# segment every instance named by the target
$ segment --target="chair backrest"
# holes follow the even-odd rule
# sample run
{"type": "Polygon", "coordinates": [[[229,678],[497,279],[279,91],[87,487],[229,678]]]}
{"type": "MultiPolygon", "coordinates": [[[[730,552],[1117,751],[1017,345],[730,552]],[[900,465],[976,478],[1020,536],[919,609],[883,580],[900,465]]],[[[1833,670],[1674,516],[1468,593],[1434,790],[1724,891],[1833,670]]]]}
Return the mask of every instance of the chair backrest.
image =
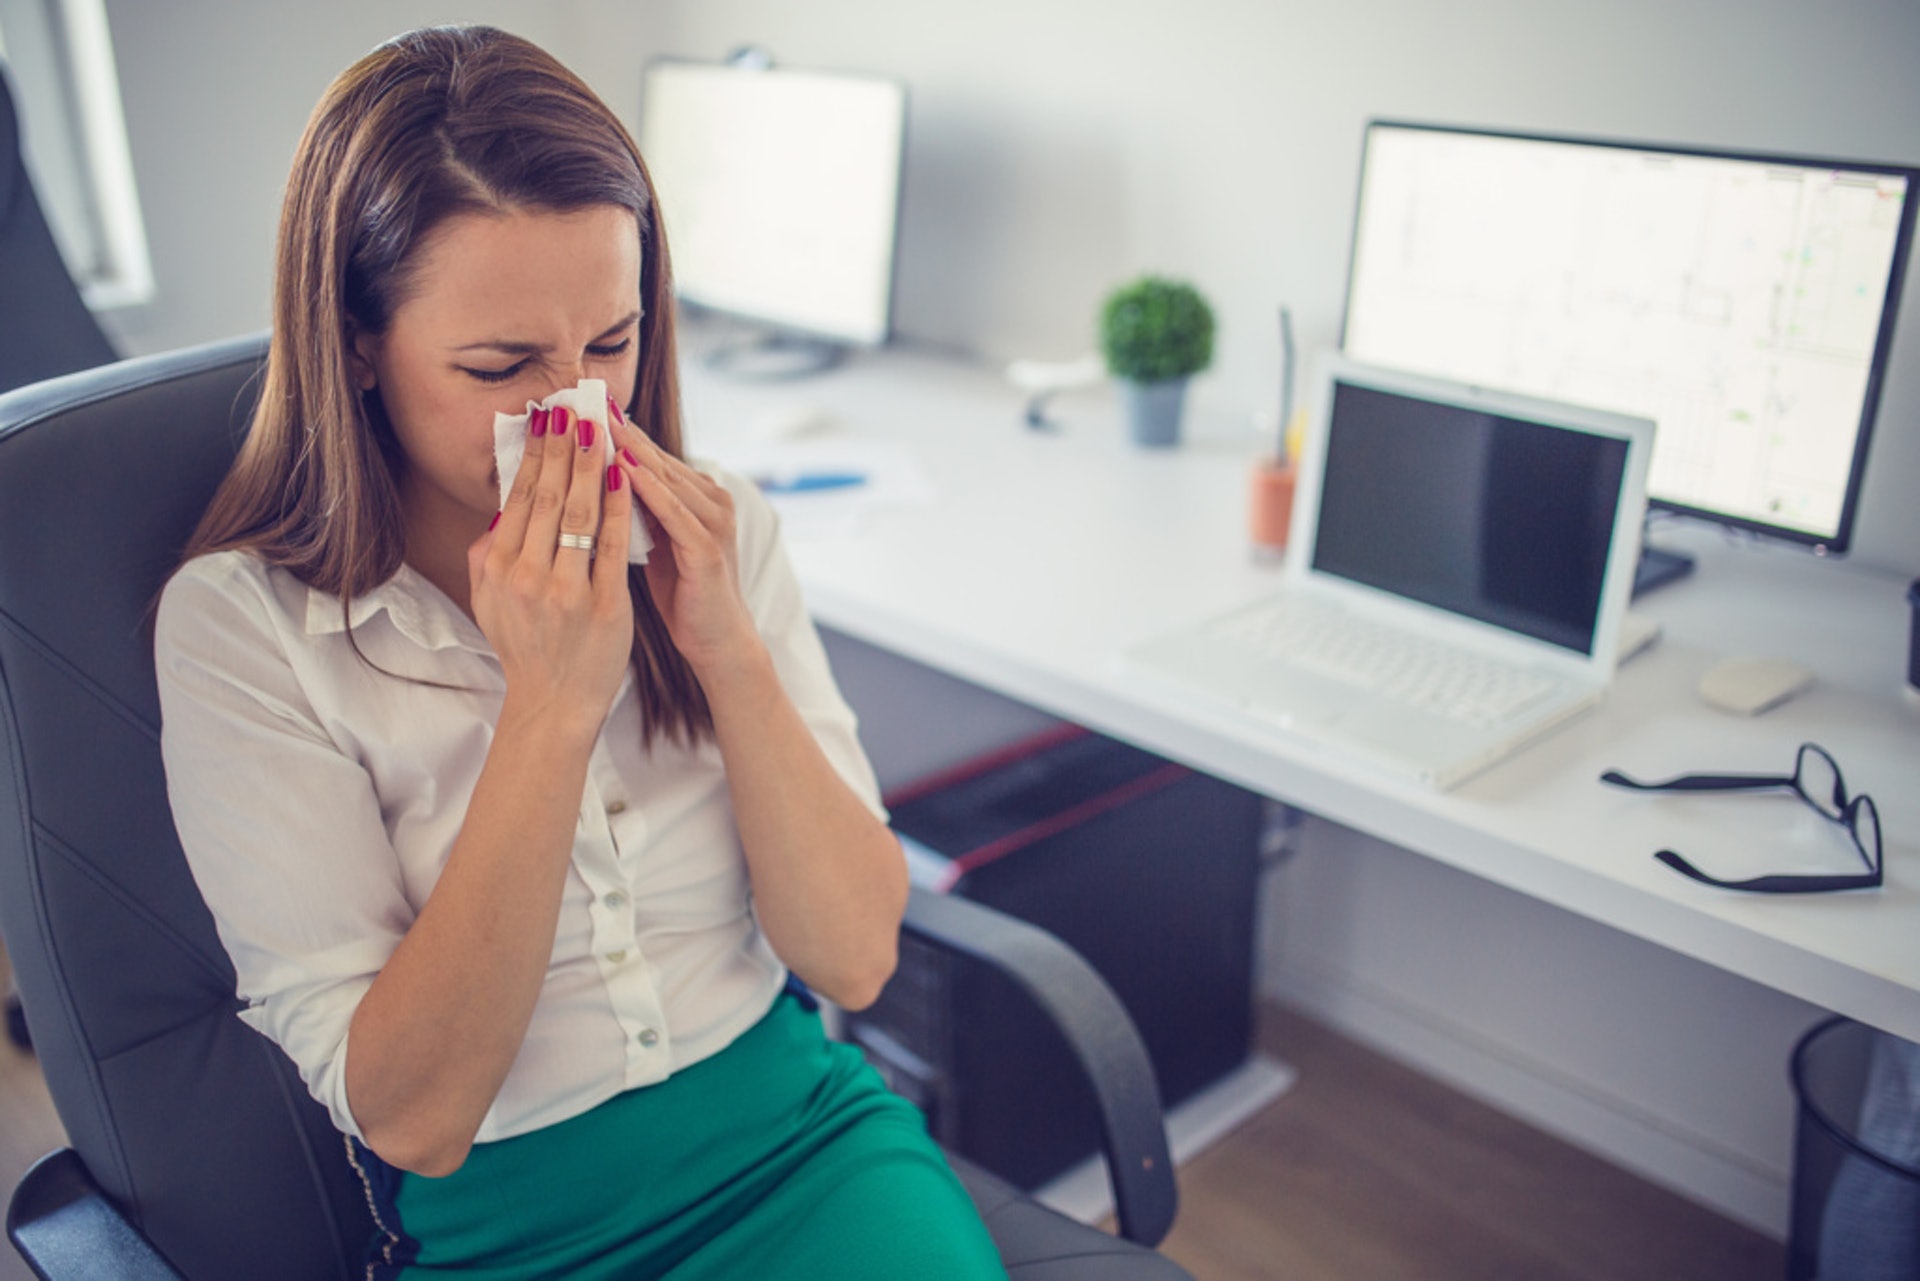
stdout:
{"type": "Polygon", "coordinates": [[[0,64],[0,392],[115,360],[118,356],[79,294],[47,225],[24,162],[19,121],[4,69],[0,64]]]}
{"type": "Polygon", "coordinates": [[[279,1050],[235,1018],[234,975],[178,846],[164,784],[151,647],[151,607],[232,456],[251,411],[266,340],[257,336],[91,370],[0,396],[0,921],[43,1072],[71,1142],[95,1178],[186,1276],[197,1277],[343,1278],[360,1272],[353,1246],[369,1238],[372,1222],[338,1135],[279,1050]]]}

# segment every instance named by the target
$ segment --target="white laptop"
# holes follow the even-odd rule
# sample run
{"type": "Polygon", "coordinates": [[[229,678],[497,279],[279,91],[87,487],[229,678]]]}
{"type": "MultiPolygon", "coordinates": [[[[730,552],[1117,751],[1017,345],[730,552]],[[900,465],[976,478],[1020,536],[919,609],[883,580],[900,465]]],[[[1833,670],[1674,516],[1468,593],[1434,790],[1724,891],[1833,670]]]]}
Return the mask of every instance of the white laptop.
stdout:
{"type": "Polygon", "coordinates": [[[1276,731],[1447,788],[1595,703],[1613,677],[1639,549],[1653,424],[1648,420],[1470,387],[1327,356],[1316,371],[1313,425],[1304,442],[1282,590],[1275,596],[1153,639],[1126,654],[1128,661],[1194,696],[1236,709],[1276,731]]]}

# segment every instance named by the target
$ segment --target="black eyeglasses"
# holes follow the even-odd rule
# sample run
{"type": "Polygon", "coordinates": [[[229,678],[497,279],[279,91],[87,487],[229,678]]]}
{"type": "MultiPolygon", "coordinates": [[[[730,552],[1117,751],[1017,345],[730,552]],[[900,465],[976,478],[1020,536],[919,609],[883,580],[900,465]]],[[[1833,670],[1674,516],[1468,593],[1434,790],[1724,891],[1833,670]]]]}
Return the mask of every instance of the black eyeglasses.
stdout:
{"type": "Polygon", "coordinates": [[[1792,775],[1712,774],[1683,775],[1660,782],[1641,782],[1613,769],[1600,776],[1603,783],[1642,791],[1744,791],[1790,788],[1822,816],[1845,827],[1869,869],[1866,873],[1825,875],[1770,875],[1735,882],[1708,876],[1673,850],[1659,850],[1655,858],[1693,880],[1722,888],[1762,893],[1806,893],[1880,887],[1883,882],[1882,843],[1878,811],[1867,794],[1849,797],[1836,762],[1822,747],[1805,742],[1798,750],[1792,775]]]}

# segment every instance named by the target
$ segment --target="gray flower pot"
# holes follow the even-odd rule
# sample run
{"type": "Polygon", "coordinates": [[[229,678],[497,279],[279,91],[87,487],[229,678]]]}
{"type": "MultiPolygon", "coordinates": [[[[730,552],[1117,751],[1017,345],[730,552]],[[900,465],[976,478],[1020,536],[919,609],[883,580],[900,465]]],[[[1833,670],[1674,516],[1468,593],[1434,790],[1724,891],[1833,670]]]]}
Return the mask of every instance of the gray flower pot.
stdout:
{"type": "Polygon", "coordinates": [[[1119,385],[1131,436],[1136,445],[1151,448],[1167,448],[1178,444],[1188,379],[1176,378],[1154,382],[1139,382],[1121,379],[1119,385]]]}

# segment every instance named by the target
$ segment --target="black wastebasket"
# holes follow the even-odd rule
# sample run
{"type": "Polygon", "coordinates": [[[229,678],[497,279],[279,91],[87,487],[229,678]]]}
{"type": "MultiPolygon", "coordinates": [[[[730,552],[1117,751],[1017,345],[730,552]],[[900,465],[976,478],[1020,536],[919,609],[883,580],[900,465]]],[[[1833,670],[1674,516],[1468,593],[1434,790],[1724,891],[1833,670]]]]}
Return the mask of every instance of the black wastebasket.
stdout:
{"type": "Polygon", "coordinates": [[[1791,1055],[1791,1074],[1797,1106],[1788,1274],[1791,1281],[1920,1281],[1920,1045],[1839,1016],[1818,1024],[1802,1037],[1791,1055]]]}

